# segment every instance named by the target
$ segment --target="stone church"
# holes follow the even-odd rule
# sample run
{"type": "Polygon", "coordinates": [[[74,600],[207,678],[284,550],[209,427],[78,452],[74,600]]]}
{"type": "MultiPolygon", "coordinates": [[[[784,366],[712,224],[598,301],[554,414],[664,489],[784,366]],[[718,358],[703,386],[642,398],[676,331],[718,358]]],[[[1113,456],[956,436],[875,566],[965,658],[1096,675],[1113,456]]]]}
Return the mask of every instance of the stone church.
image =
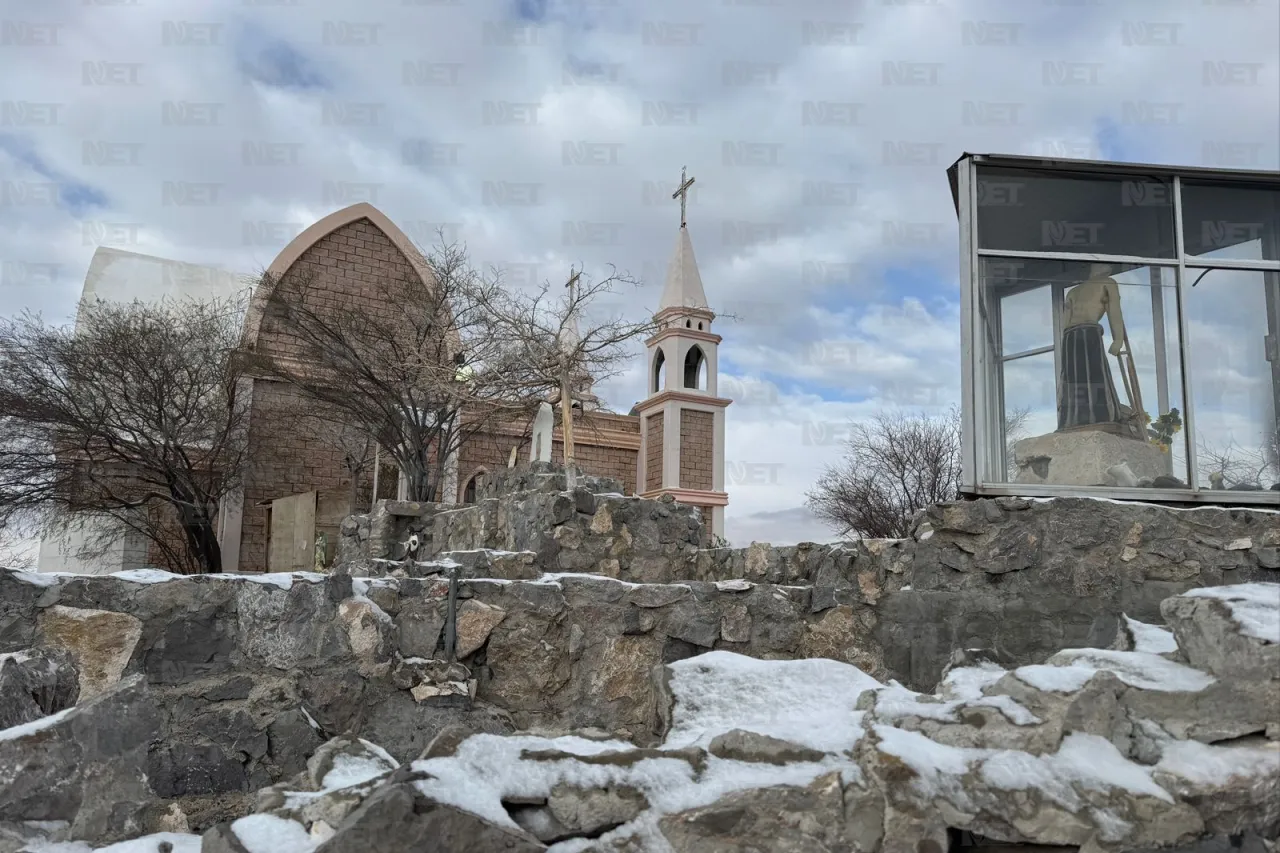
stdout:
{"type": "MultiPolygon", "coordinates": [[[[718,396],[717,348],[721,338],[710,329],[715,318],[706,298],[687,228],[682,222],[655,317],[660,330],[646,341],[646,394],[626,415],[590,404],[575,418],[575,459],[584,472],[620,480],[629,493],[651,498],[666,494],[701,509],[712,533],[723,536],[725,411],[731,401],[718,396]]],[[[298,404],[291,386],[260,376],[251,378],[250,463],[243,490],[219,507],[219,535],[224,571],[255,572],[312,569],[317,558],[316,540],[323,534],[331,561],[343,516],[370,509],[367,505],[351,506],[353,487],[340,450],[271,427],[298,404]]],[[[374,297],[380,277],[413,275],[429,283],[431,273],[409,238],[386,215],[368,203],[361,203],[333,212],[300,233],[275,258],[266,271],[280,279],[296,268],[321,270],[316,297],[323,300],[325,291],[374,297]]],[[[225,272],[103,247],[94,254],[84,292],[105,299],[157,298],[164,295],[224,295],[234,277],[225,272]]],[[[473,438],[446,465],[443,502],[473,502],[478,481],[486,471],[507,466],[514,447],[520,463],[528,460],[530,423],[508,423],[473,438]]],[[[39,570],[105,573],[157,564],[159,553],[127,538],[105,559],[86,566],[75,555],[78,542],[63,540],[41,542],[39,570]]],[[[254,291],[245,320],[243,347],[261,357],[283,356],[289,341],[274,324],[266,292],[254,291]]],[[[395,466],[383,459],[371,466],[354,491],[370,500],[398,498],[399,476],[395,466]]],[[[553,462],[563,461],[559,424],[554,431],[553,462]]]]}

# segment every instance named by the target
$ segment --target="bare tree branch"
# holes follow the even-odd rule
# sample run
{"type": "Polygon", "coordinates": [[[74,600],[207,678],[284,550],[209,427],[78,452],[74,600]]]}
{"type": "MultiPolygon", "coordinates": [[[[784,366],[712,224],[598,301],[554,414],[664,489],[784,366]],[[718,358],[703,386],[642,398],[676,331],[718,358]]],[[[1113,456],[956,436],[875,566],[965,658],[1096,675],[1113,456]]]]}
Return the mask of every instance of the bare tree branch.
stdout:
{"type": "MultiPolygon", "coordinates": [[[[491,293],[495,298],[484,303],[498,334],[511,343],[513,359],[520,369],[509,371],[502,382],[505,392],[517,398],[545,399],[560,405],[566,466],[574,462],[574,405],[585,410],[589,385],[622,374],[633,355],[628,346],[634,340],[654,334],[661,326],[650,318],[637,323],[602,310],[610,301],[607,297],[623,287],[638,287],[640,282],[611,266],[609,275],[595,281],[580,275],[575,286],[555,292],[547,281],[533,294],[514,294],[502,288],[491,293]]],[[[500,274],[495,270],[495,280],[500,280],[500,274]]]]}
{"type": "Polygon", "coordinates": [[[960,414],[955,409],[945,418],[933,418],[926,415],[880,414],[869,422],[852,424],[844,460],[833,466],[828,466],[806,497],[810,511],[839,531],[838,535],[865,538],[903,538],[909,535],[912,518],[918,510],[936,503],[955,499],[960,482],[960,414]]]}
{"type": "Polygon", "coordinates": [[[288,344],[283,352],[253,352],[249,360],[256,373],[290,383],[328,419],[369,436],[406,476],[410,500],[439,501],[447,460],[473,436],[501,423],[527,418],[536,406],[538,386],[527,380],[537,362],[523,339],[511,337],[509,327],[522,328],[528,319],[517,315],[511,323],[500,322],[494,308],[511,302],[497,276],[483,276],[470,265],[465,247],[445,242],[441,233],[437,247],[421,259],[431,271],[430,282],[412,273],[380,280],[368,290],[357,294],[331,286],[322,268],[297,266],[279,280],[264,273],[261,284],[270,295],[263,323],[280,333],[288,344]]]}
{"type": "Polygon", "coordinates": [[[75,328],[50,327],[32,313],[0,322],[0,526],[16,526],[40,517],[49,531],[99,530],[88,550],[104,547],[112,529],[140,533],[160,552],[171,569],[183,572],[217,572],[222,566],[215,522],[220,498],[240,486],[247,460],[248,410],[240,392],[242,375],[231,358],[241,332],[244,298],[226,300],[163,302],[156,304],[83,302],[75,328]]]}
{"type": "Polygon", "coordinates": [[[1211,445],[1202,439],[1199,445],[1197,454],[1200,470],[1209,472],[1210,487],[1214,489],[1243,490],[1268,489],[1280,480],[1280,426],[1256,448],[1245,448],[1233,441],[1220,445],[1211,445]]]}

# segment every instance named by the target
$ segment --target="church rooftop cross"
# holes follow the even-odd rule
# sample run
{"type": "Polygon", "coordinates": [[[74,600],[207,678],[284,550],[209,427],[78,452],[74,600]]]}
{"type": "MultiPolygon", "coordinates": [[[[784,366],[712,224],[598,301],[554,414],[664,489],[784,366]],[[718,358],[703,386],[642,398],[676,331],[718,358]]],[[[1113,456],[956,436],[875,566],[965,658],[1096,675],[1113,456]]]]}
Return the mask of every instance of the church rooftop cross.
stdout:
{"type": "Polygon", "coordinates": [[[681,206],[681,227],[686,227],[686,206],[688,191],[694,182],[696,178],[686,178],[687,171],[687,167],[682,166],[681,184],[676,191],[672,194],[672,199],[679,198],[681,206]]]}
{"type": "Polygon", "coordinates": [[[576,291],[575,286],[583,272],[579,271],[574,273],[571,266],[571,275],[565,285],[569,290],[570,300],[572,302],[576,295],[576,291]]]}

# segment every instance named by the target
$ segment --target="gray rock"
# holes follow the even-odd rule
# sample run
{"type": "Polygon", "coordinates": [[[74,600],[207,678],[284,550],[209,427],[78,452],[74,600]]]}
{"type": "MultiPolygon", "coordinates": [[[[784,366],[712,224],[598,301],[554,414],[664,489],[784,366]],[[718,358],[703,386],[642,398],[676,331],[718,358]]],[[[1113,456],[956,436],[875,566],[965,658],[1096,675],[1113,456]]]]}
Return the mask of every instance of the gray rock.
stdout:
{"type": "Polygon", "coordinates": [[[151,645],[144,658],[144,667],[151,682],[155,684],[182,684],[231,669],[231,653],[235,647],[234,626],[216,606],[208,606],[191,613],[177,615],[164,627],[160,638],[151,645]]]}
{"type": "Polygon", "coordinates": [[[461,602],[457,609],[457,644],[456,653],[458,658],[466,658],[476,652],[486,643],[491,632],[506,616],[506,610],[473,600],[461,602]]]}
{"type": "Polygon", "coordinates": [[[231,828],[230,823],[223,823],[215,826],[205,832],[201,839],[200,853],[250,853],[231,828]]]}
{"type": "MultiPolygon", "coordinates": [[[[1167,600],[1161,606],[1161,612],[1174,634],[1179,648],[1193,666],[1218,676],[1262,681],[1280,679],[1280,642],[1270,642],[1245,634],[1232,616],[1227,602],[1212,598],[1179,596],[1167,600]]],[[[1280,587],[1276,597],[1280,604],[1280,587]]]]}
{"type": "Polygon", "coordinates": [[[1156,770],[1155,780],[1181,800],[1192,804],[1204,819],[1207,830],[1219,836],[1239,836],[1252,834],[1267,838],[1280,837],[1280,745],[1259,737],[1239,739],[1218,747],[1214,757],[1229,767],[1244,768],[1261,762],[1265,769],[1260,773],[1237,772],[1214,779],[1210,773],[1203,778],[1188,778],[1163,770],[1156,770]],[[1244,756],[1243,760],[1231,758],[1233,753],[1244,756]]]}
{"type": "Polygon", "coordinates": [[[79,677],[74,663],[69,654],[48,649],[32,649],[27,651],[0,656],[0,730],[32,721],[68,708],[76,703],[79,693],[79,677]]]}
{"type": "Polygon", "coordinates": [[[721,615],[718,608],[697,602],[681,601],[667,609],[662,625],[666,635],[692,644],[705,649],[713,648],[720,635],[720,625],[721,615]]]}
{"type": "Polygon", "coordinates": [[[506,806],[509,814],[514,822],[524,831],[539,841],[548,844],[574,837],[574,833],[559,822],[545,804],[511,804],[506,806]]]}
{"type": "Polygon", "coordinates": [[[323,742],[322,734],[311,723],[302,709],[288,709],[279,714],[266,730],[269,753],[281,776],[292,776],[305,768],[307,759],[323,742]]]}
{"type": "Polygon", "coordinates": [[[0,853],[26,853],[34,849],[47,849],[53,845],[67,841],[67,827],[62,824],[29,824],[0,821],[0,853]]]}
{"type": "Polygon", "coordinates": [[[611,830],[634,819],[650,805],[640,790],[626,786],[615,786],[603,789],[587,789],[562,784],[554,787],[548,796],[547,805],[551,814],[567,835],[592,837],[611,830]]]}
{"type": "Polygon", "coordinates": [[[135,675],[89,701],[34,723],[19,732],[9,731],[0,742],[0,821],[66,821],[71,824],[70,837],[104,844],[141,833],[137,816],[154,795],[148,788],[147,750],[159,735],[160,720],[142,677],[135,675]]]}
{"type": "Polygon", "coordinates": [[[229,792],[247,792],[250,788],[249,775],[239,756],[230,753],[220,744],[205,740],[162,744],[150,754],[147,764],[147,773],[155,794],[165,798],[175,798],[229,792]]]}
{"type": "Polygon", "coordinates": [[[418,757],[418,760],[427,760],[433,758],[452,756],[463,742],[475,732],[464,726],[456,724],[450,724],[441,730],[431,741],[418,757]]]}
{"type": "Polygon", "coordinates": [[[436,802],[424,796],[410,783],[387,784],[376,791],[339,826],[333,836],[318,847],[316,853],[399,853],[410,850],[430,850],[436,853],[493,853],[498,850],[513,853],[531,853],[545,849],[544,845],[532,838],[516,831],[496,826],[475,815],[436,802]]]}
{"type": "Polygon", "coordinates": [[[388,761],[364,743],[362,739],[350,736],[340,736],[326,742],[307,760],[306,779],[309,784],[307,790],[318,791],[324,787],[328,774],[354,762],[373,768],[380,768],[381,772],[388,773],[396,769],[397,765],[388,761]]]}
{"type": "Polygon", "coordinates": [[[416,759],[438,734],[455,725],[470,733],[509,734],[517,729],[510,713],[488,702],[478,700],[467,703],[469,707],[447,707],[419,704],[405,691],[384,692],[377,691],[368,697],[368,704],[361,713],[363,718],[355,728],[358,735],[380,746],[402,763],[416,759]]]}
{"type": "Polygon", "coordinates": [[[749,850],[767,850],[771,853],[821,853],[840,850],[855,853],[873,853],[877,848],[857,846],[847,832],[841,783],[838,773],[828,773],[806,787],[782,786],[750,790],[727,795],[711,805],[663,817],[659,823],[663,835],[676,853],[732,853],[749,850]]]}
{"type": "Polygon", "coordinates": [[[719,758],[738,761],[780,765],[794,763],[821,761],[825,753],[784,740],[740,729],[735,730],[716,736],[709,745],[709,752],[719,758]]]}
{"type": "Polygon", "coordinates": [[[446,619],[443,599],[432,596],[412,599],[402,602],[400,612],[395,619],[400,653],[405,657],[430,659],[434,657],[446,619]]]}

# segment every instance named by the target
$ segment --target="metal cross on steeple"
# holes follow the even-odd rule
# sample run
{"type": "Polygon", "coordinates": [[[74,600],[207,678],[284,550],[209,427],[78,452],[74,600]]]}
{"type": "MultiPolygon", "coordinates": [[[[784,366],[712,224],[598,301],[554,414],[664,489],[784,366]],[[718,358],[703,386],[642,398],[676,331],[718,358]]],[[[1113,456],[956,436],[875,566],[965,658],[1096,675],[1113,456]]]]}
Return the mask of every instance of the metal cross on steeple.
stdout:
{"type": "Polygon", "coordinates": [[[695,180],[694,178],[686,178],[686,167],[682,166],[681,184],[671,197],[674,199],[679,197],[681,205],[681,227],[686,227],[686,204],[688,191],[695,180]]]}
{"type": "Polygon", "coordinates": [[[575,286],[581,275],[581,271],[574,273],[571,265],[571,276],[565,285],[569,290],[570,301],[572,302],[576,296],[576,291],[575,286]]]}

